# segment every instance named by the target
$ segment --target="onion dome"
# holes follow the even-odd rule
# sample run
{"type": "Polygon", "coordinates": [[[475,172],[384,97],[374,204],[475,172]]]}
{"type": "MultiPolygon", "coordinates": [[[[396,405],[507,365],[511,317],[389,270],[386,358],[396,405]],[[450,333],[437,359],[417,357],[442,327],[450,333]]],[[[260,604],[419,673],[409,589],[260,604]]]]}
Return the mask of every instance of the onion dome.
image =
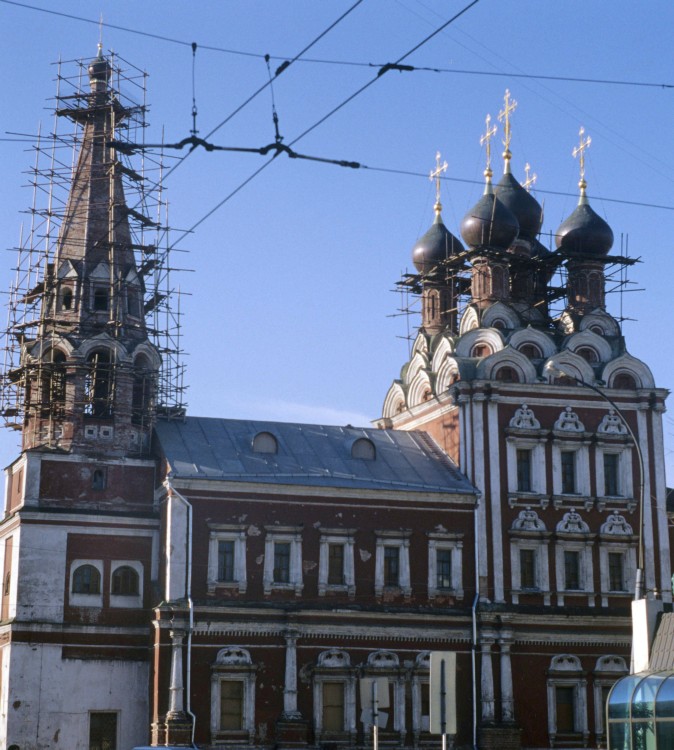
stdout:
{"type": "Polygon", "coordinates": [[[99,42],[97,57],[92,60],[88,67],[88,73],[92,86],[96,83],[100,82],[107,83],[111,76],[112,70],[109,62],[103,55],[102,46],[99,42]]]}
{"type": "Polygon", "coordinates": [[[506,161],[506,171],[494,190],[499,201],[508,208],[518,221],[519,227],[519,237],[531,241],[535,239],[540,230],[542,222],[542,208],[538,202],[513,176],[508,167],[510,162],[506,161]]]}
{"type": "Polygon", "coordinates": [[[491,171],[489,167],[485,172],[486,182],[484,194],[473,208],[466,214],[461,224],[461,234],[465,242],[472,247],[481,247],[486,246],[507,249],[518,236],[519,226],[517,219],[510,209],[495,196],[491,183],[491,171]]]}
{"type": "Polygon", "coordinates": [[[451,234],[442,221],[440,203],[435,203],[435,219],[431,227],[415,244],[412,251],[412,260],[418,272],[424,274],[428,273],[441,262],[452,256],[462,253],[464,248],[458,239],[451,234]]]}
{"type": "Polygon", "coordinates": [[[585,191],[585,183],[581,180],[581,195],[578,205],[571,215],[561,224],[556,233],[556,244],[559,249],[582,253],[600,257],[606,255],[613,245],[614,235],[609,225],[590,207],[585,191]]]}

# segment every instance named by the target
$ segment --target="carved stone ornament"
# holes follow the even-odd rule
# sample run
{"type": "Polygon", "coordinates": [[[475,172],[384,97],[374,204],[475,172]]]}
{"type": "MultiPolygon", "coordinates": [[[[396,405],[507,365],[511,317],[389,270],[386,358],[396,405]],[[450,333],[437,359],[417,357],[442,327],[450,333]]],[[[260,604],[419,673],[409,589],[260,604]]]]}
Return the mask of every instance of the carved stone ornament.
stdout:
{"type": "Polygon", "coordinates": [[[522,531],[545,531],[546,527],[543,521],[538,516],[535,510],[528,509],[520,511],[517,519],[513,522],[512,527],[513,530],[522,531]]]}
{"type": "Polygon", "coordinates": [[[560,415],[554,426],[555,430],[574,432],[584,432],[585,428],[578,416],[569,405],[560,415]]]}
{"type": "Polygon", "coordinates": [[[251,665],[252,663],[250,653],[245,649],[235,646],[231,646],[220,650],[217,655],[216,663],[222,665],[251,665]]]}
{"type": "Polygon", "coordinates": [[[597,433],[622,435],[627,434],[627,429],[622,419],[618,415],[612,407],[607,414],[603,418],[597,429],[597,433]]]}
{"type": "Polygon", "coordinates": [[[367,661],[368,666],[378,668],[397,668],[399,663],[397,655],[391,652],[382,650],[369,654],[367,661]]]}
{"type": "Polygon", "coordinates": [[[578,672],[582,670],[580,661],[577,656],[569,654],[564,654],[555,656],[552,658],[550,666],[550,671],[561,672],[578,672]]]}
{"type": "Polygon", "coordinates": [[[590,532],[589,526],[585,523],[575,509],[571,509],[569,512],[565,513],[562,519],[557,526],[555,531],[568,534],[586,534],[590,532]]]}
{"type": "Polygon", "coordinates": [[[613,535],[633,535],[633,530],[631,526],[622,515],[616,514],[612,514],[607,517],[605,522],[600,529],[600,534],[613,535]]]}
{"type": "Polygon", "coordinates": [[[350,658],[347,652],[337,649],[331,649],[321,653],[318,658],[318,666],[328,668],[346,668],[350,666],[350,658]]]}
{"type": "Polygon", "coordinates": [[[518,429],[540,429],[540,422],[535,418],[533,410],[530,409],[527,404],[522,404],[521,408],[518,408],[509,423],[510,427],[518,429]]]}

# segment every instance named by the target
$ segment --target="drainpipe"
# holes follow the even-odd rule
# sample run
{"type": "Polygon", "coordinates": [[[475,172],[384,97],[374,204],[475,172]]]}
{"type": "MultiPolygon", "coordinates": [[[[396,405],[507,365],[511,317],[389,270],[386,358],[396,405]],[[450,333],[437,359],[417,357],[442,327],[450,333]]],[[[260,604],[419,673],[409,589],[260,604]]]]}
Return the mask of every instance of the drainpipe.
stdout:
{"type": "Polygon", "coordinates": [[[477,696],[477,662],[476,658],[477,648],[477,608],[480,594],[479,589],[479,554],[478,531],[478,511],[480,495],[478,494],[474,512],[474,530],[475,562],[475,595],[472,606],[472,686],[473,708],[473,749],[477,750],[477,729],[478,721],[477,717],[478,713],[477,696]]]}
{"type": "MultiPolygon", "coordinates": [[[[191,594],[192,560],[192,527],[193,509],[189,501],[173,487],[169,476],[164,483],[168,498],[175,497],[185,505],[187,512],[187,541],[185,593],[188,605],[189,621],[187,636],[186,685],[185,711],[192,719],[191,743],[193,748],[197,748],[194,742],[196,723],[196,717],[191,708],[191,658],[192,636],[194,618],[193,605],[191,594]]],[[[169,532],[169,541],[171,536],[169,532]]]]}

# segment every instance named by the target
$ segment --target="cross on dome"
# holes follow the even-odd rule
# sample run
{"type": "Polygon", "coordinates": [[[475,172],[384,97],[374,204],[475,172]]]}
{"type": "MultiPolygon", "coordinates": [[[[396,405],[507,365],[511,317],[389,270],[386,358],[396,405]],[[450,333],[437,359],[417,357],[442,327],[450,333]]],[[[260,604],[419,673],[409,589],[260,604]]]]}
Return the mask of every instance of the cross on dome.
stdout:
{"type": "Polygon", "coordinates": [[[436,189],[436,199],[434,207],[436,214],[440,213],[442,209],[441,200],[440,202],[441,190],[440,180],[442,174],[447,171],[448,165],[446,161],[442,164],[440,164],[441,154],[438,150],[436,153],[436,168],[430,172],[429,177],[430,181],[435,181],[436,189]]]}
{"type": "Polygon", "coordinates": [[[491,120],[491,115],[487,114],[485,121],[485,133],[480,138],[480,145],[486,147],[486,167],[484,173],[488,186],[491,182],[491,178],[493,173],[491,169],[491,147],[490,142],[492,137],[497,133],[497,125],[490,126],[491,120]]]}
{"type": "Polygon", "coordinates": [[[585,192],[587,185],[585,178],[585,150],[588,149],[591,144],[591,137],[587,136],[584,140],[585,128],[581,125],[579,132],[579,145],[573,149],[572,154],[574,158],[579,157],[579,167],[580,175],[579,186],[581,194],[581,197],[585,197],[585,192]]]}
{"type": "Polygon", "coordinates": [[[504,97],[504,108],[498,113],[498,120],[504,124],[504,133],[503,144],[505,149],[503,153],[503,157],[505,162],[504,167],[504,172],[509,172],[509,164],[511,157],[510,146],[512,134],[511,133],[511,124],[510,117],[517,107],[517,101],[510,98],[510,90],[506,89],[504,97]]]}

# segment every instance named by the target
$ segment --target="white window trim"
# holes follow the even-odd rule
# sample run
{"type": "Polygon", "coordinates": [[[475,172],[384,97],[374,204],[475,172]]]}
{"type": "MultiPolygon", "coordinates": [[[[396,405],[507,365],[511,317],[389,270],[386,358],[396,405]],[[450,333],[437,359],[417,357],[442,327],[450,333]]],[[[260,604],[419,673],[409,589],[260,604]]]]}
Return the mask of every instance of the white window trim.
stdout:
{"type": "Polygon", "coordinates": [[[274,526],[265,528],[266,534],[263,579],[264,594],[269,594],[274,590],[293,590],[296,596],[300,596],[303,589],[302,566],[302,527],[286,527],[274,526]],[[290,543],[290,560],[289,583],[274,582],[274,546],[276,542],[290,543]]]}
{"type": "Polygon", "coordinates": [[[143,605],[144,571],[143,566],[139,561],[125,560],[114,560],[111,562],[109,587],[110,593],[110,607],[117,608],[141,608],[143,605]],[[112,595],[112,579],[114,573],[119,567],[127,566],[135,570],[138,576],[138,595],[112,595]]]}
{"type": "Polygon", "coordinates": [[[463,554],[463,547],[462,534],[436,533],[428,533],[428,598],[451,595],[457,599],[464,599],[462,558],[463,554]],[[438,589],[437,584],[437,550],[451,550],[451,571],[452,589],[438,589]]]}
{"type": "Polygon", "coordinates": [[[356,590],[355,581],[354,552],[355,542],[354,537],[355,529],[320,529],[319,553],[318,596],[325,596],[327,592],[346,592],[350,598],[354,598],[356,590]],[[329,560],[329,548],[330,544],[340,544],[344,546],[344,584],[328,584],[329,560]]]}
{"type": "Polygon", "coordinates": [[[246,593],[247,587],[246,552],[246,527],[237,526],[225,526],[211,527],[209,539],[209,546],[207,580],[207,591],[212,594],[217,588],[227,588],[238,589],[238,593],[246,593]],[[218,572],[218,549],[220,541],[234,541],[234,581],[221,581],[217,580],[218,572]]]}
{"type": "Polygon", "coordinates": [[[71,561],[68,590],[69,594],[68,602],[70,606],[83,607],[96,607],[101,608],[103,605],[103,590],[105,585],[103,573],[103,560],[81,559],[71,561]],[[73,582],[75,570],[84,565],[90,565],[98,571],[100,578],[100,594],[91,594],[73,593],[73,582]]]}
{"type": "Polygon", "coordinates": [[[590,497],[589,449],[587,445],[574,441],[568,441],[554,440],[552,447],[552,471],[553,495],[564,497],[590,497]],[[575,452],[575,493],[562,493],[561,452],[575,452]]]}
{"type": "Polygon", "coordinates": [[[551,602],[549,571],[549,543],[547,539],[521,538],[511,539],[512,602],[518,604],[520,595],[542,595],[544,599],[544,605],[548,606],[551,602]],[[521,583],[520,549],[534,550],[535,559],[535,579],[536,587],[532,589],[523,589],[521,583]]]}
{"type": "Polygon", "coordinates": [[[421,653],[417,657],[414,669],[412,673],[412,683],[411,687],[412,699],[412,730],[415,740],[416,745],[422,733],[427,734],[430,730],[430,716],[426,717],[427,719],[426,726],[424,726],[424,717],[421,712],[422,710],[422,693],[423,685],[429,685],[430,681],[429,664],[430,656],[429,652],[421,653]]]}
{"type": "Polygon", "coordinates": [[[375,570],[375,596],[381,596],[385,591],[399,592],[406,596],[411,596],[411,586],[409,556],[409,539],[411,535],[411,530],[398,530],[394,531],[382,530],[375,531],[376,537],[375,570]],[[398,586],[384,586],[384,551],[385,547],[399,547],[399,577],[398,586]]]}
{"type": "Polygon", "coordinates": [[[339,733],[333,730],[328,731],[323,729],[323,686],[324,682],[333,683],[342,683],[344,687],[344,725],[341,733],[347,733],[356,738],[356,679],[354,675],[346,673],[341,669],[332,669],[326,667],[314,673],[313,684],[313,696],[314,724],[316,736],[316,742],[327,737],[331,737],[339,733]]]}
{"type": "Polygon", "coordinates": [[[563,607],[565,596],[575,596],[587,594],[588,600],[588,606],[594,606],[592,547],[592,540],[570,540],[558,539],[555,550],[556,581],[557,593],[557,604],[563,607]],[[577,590],[566,590],[565,585],[564,551],[579,551],[579,577],[582,588],[577,590]]]}
{"type": "Polygon", "coordinates": [[[580,734],[587,741],[588,733],[587,700],[586,701],[587,681],[583,677],[570,675],[565,677],[555,675],[550,677],[547,682],[548,712],[548,725],[551,747],[554,747],[557,734],[556,699],[556,687],[574,687],[574,734],[580,734]]]}
{"type": "Polygon", "coordinates": [[[633,474],[632,465],[632,452],[631,448],[625,448],[621,446],[607,446],[597,448],[595,458],[596,489],[598,498],[610,501],[610,498],[617,497],[624,499],[631,499],[633,495],[633,485],[632,478],[633,474]],[[617,478],[618,486],[618,495],[614,496],[605,496],[604,454],[613,454],[618,455],[618,474],[617,478]]]}
{"type": "Polygon", "coordinates": [[[604,607],[608,606],[608,596],[623,596],[628,597],[633,595],[633,589],[636,573],[636,550],[625,538],[615,537],[610,541],[604,540],[600,541],[599,550],[600,578],[601,602],[604,607]],[[615,591],[610,588],[609,553],[620,553],[623,557],[623,577],[624,589],[615,591]]]}
{"type": "Polygon", "coordinates": [[[212,740],[227,738],[240,737],[243,733],[247,733],[249,744],[253,743],[255,735],[255,694],[256,672],[254,666],[239,666],[241,667],[223,665],[215,668],[211,676],[211,730],[212,740]],[[242,730],[223,730],[220,725],[221,684],[226,681],[236,681],[243,682],[243,705],[242,730]]]}
{"type": "Polygon", "coordinates": [[[534,439],[526,439],[512,436],[506,439],[508,490],[509,494],[527,497],[546,494],[546,468],[545,443],[534,439]],[[527,492],[518,491],[517,470],[517,452],[519,450],[531,450],[531,490],[527,492]]]}
{"type": "MultiPolygon", "coordinates": [[[[389,708],[379,709],[379,713],[386,713],[390,719],[392,711],[392,723],[387,720],[386,727],[379,727],[386,732],[396,732],[405,734],[405,679],[397,674],[386,673],[388,668],[385,667],[380,669],[374,668],[368,668],[362,675],[367,678],[384,678],[393,687],[392,704],[389,708]]],[[[367,732],[371,732],[372,726],[371,706],[361,705],[361,709],[369,713],[370,718],[364,723],[364,727],[367,732]]]]}

